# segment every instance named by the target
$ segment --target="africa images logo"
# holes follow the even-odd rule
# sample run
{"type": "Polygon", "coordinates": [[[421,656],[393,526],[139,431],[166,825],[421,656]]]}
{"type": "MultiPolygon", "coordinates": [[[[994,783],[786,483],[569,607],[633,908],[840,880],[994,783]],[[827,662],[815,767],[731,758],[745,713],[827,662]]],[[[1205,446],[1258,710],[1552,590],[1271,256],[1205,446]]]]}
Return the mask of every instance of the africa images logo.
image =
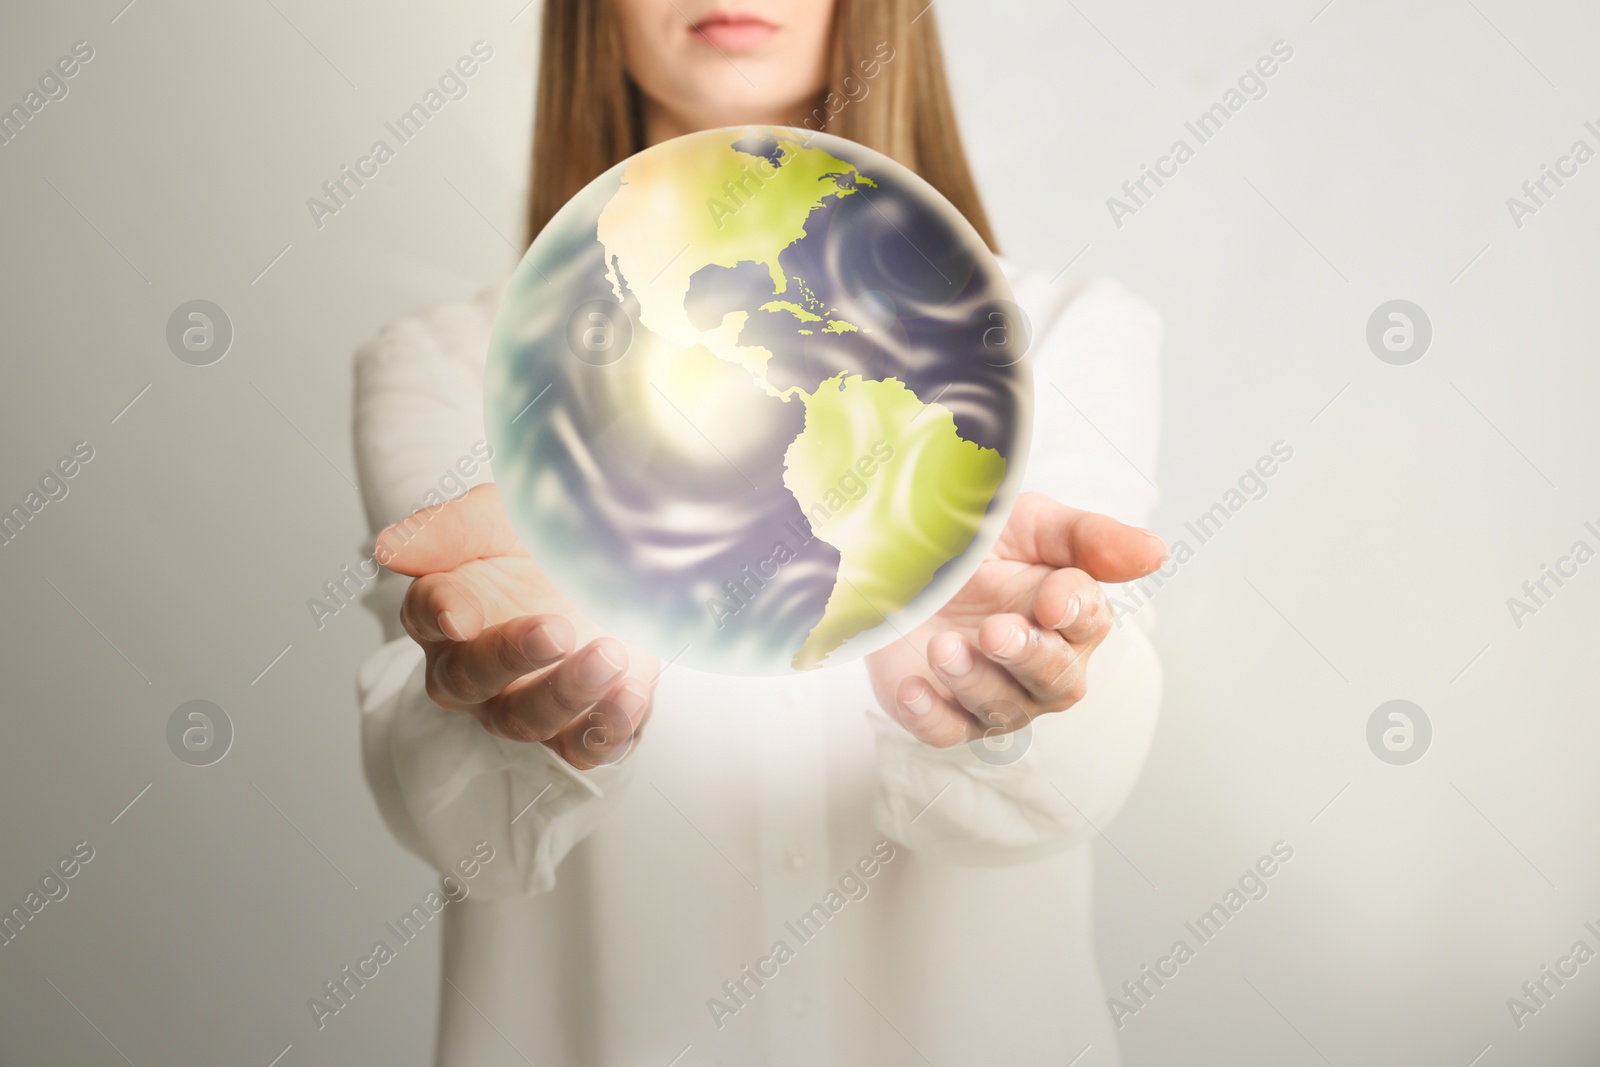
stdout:
{"type": "Polygon", "coordinates": [[[470,883],[496,855],[496,850],[486,841],[478,841],[471,853],[457,861],[454,868],[460,874],[443,874],[437,889],[431,889],[396,920],[385,923],[385,930],[395,938],[392,946],[386,937],[375,941],[368,955],[357,959],[354,967],[347,965],[322,985],[323,997],[309,997],[306,1003],[318,1030],[322,1030],[329,1019],[348,1007],[358,993],[381,974],[384,968],[398,958],[400,950],[420,937],[433,918],[441,914],[447,905],[465,900],[470,893],[470,883]]]}
{"type": "Polygon", "coordinates": [[[720,1031],[727,1021],[752,1003],[757,993],[780,975],[783,966],[797,957],[797,947],[803,947],[820,935],[826,925],[850,903],[865,899],[870,891],[870,881],[897,856],[894,846],[887,839],[881,839],[873,845],[870,853],[862,856],[837,880],[837,887],[829,889],[822,898],[794,920],[784,923],[785,930],[794,937],[794,946],[785,938],[776,939],[768,954],[758,959],[754,965],[745,965],[735,977],[724,982],[721,991],[725,997],[707,997],[706,1004],[711,1020],[720,1031]]]}

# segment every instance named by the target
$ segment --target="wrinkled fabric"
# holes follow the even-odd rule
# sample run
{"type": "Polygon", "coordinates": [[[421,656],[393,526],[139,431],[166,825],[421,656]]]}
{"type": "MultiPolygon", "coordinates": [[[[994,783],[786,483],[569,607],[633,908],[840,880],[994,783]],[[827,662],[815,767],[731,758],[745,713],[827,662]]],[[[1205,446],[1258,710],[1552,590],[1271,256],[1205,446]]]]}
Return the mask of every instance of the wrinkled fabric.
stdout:
{"type": "MultiPolygon", "coordinates": [[[[423,654],[400,630],[397,613],[406,580],[386,573],[366,595],[388,638],[359,670],[365,774],[387,824],[405,847],[442,872],[486,839],[497,851],[447,918],[439,1052],[440,1064],[668,1064],[840,1064],[971,1062],[1115,1064],[1115,1039],[1093,953],[1089,849],[1132,790],[1152,740],[1160,700],[1161,668],[1146,634],[1153,608],[1113,630],[1091,660],[1086,698],[1070,711],[1036,718],[1025,755],[1007,766],[983,761],[967,745],[939,751],[913,739],[879,708],[860,662],[784,678],[728,678],[672,666],[659,680],[653,717],[626,758],[614,765],[578,772],[545,747],[494,739],[472,717],[435,706],[423,691],[423,654]],[[826,926],[793,925],[820,904],[826,926]],[[794,958],[771,962],[781,940],[794,958]]],[[[1142,527],[1155,504],[1161,322],[1151,308],[1112,281],[1021,273],[1006,270],[1033,327],[1036,405],[1031,460],[1023,488],[1142,527]]],[[[461,462],[483,438],[482,370],[500,287],[465,302],[435,308],[388,325],[356,355],[355,435],[360,478],[372,530],[493,476],[488,465],[461,462]]]]}

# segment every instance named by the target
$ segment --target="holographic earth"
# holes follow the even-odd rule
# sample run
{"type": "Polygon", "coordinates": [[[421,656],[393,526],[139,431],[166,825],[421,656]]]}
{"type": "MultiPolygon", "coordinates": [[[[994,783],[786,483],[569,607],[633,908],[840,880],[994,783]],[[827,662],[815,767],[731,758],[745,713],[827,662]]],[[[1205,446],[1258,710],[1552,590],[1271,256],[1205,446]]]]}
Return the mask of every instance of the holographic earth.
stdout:
{"type": "Polygon", "coordinates": [[[930,184],[881,154],[837,137],[784,127],[735,127],[696,133],[653,146],[606,171],[562,208],[538,236],[508,284],[488,352],[485,411],[497,482],[514,526],[538,565],[581,612],[618,639],[673,662],[721,674],[772,675],[846,662],[883,647],[926,620],[970,579],[1005,524],[1026,464],[1033,409],[1027,325],[995,260],[972,226],[930,184]]]}

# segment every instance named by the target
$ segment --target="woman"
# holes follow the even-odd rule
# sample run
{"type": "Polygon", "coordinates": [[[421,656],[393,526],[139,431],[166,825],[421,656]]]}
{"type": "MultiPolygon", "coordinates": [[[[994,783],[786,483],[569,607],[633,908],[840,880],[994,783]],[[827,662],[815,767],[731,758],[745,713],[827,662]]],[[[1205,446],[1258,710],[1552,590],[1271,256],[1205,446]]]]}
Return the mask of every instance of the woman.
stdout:
{"type": "MultiPolygon", "coordinates": [[[[662,664],[600,632],[553,591],[513,534],[490,484],[380,533],[376,554],[390,569],[371,601],[390,638],[361,668],[366,772],[388,823],[403,843],[442,872],[493,848],[446,915],[440,1064],[862,1064],[1114,1064],[1116,1043],[1093,956],[1088,842],[1127,797],[1149,746],[1159,700],[1160,669],[1140,624],[1115,626],[1100,581],[1130,581],[1157,568],[1166,550],[1142,525],[1155,501],[1143,474],[1156,458],[1158,319],[1113,282],[1049,278],[1002,264],[1033,325],[1039,410],[1024,495],[978,575],[930,622],[865,661],[777,679],[727,678],[662,664]],[[1066,416],[1056,386],[1096,420],[1066,416]],[[992,746],[994,736],[1020,729],[1010,750],[992,746]]],[[[546,0],[532,174],[530,237],[580,187],[631,152],[681,133],[737,123],[796,125],[843,135],[894,157],[929,179],[994,244],[957,136],[931,11],[919,0],[747,0],[733,13],[715,0],[546,0]]],[[[356,440],[365,500],[374,529],[403,518],[443,474],[485,484],[481,381],[499,288],[392,324],[357,354],[356,440]]]]}

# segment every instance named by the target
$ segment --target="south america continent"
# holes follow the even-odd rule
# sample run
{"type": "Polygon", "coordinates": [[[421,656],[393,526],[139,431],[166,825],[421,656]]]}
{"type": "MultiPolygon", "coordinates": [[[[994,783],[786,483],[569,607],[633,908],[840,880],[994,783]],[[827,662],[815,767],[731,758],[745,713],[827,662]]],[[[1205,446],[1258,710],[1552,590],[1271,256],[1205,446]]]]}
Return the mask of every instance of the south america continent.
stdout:
{"type": "Polygon", "coordinates": [[[806,408],[805,427],[785,452],[785,485],[804,510],[815,534],[839,550],[838,576],[822,616],[792,660],[794,669],[813,669],[850,637],[883,623],[887,616],[905,606],[928,584],[937,569],[963,552],[971,542],[1004,476],[1007,461],[996,451],[960,438],[949,410],[936,403],[926,405],[897,379],[866,380],[858,375],[838,375],[802,398],[806,408]],[[840,484],[861,488],[858,495],[847,495],[840,484]]]}

